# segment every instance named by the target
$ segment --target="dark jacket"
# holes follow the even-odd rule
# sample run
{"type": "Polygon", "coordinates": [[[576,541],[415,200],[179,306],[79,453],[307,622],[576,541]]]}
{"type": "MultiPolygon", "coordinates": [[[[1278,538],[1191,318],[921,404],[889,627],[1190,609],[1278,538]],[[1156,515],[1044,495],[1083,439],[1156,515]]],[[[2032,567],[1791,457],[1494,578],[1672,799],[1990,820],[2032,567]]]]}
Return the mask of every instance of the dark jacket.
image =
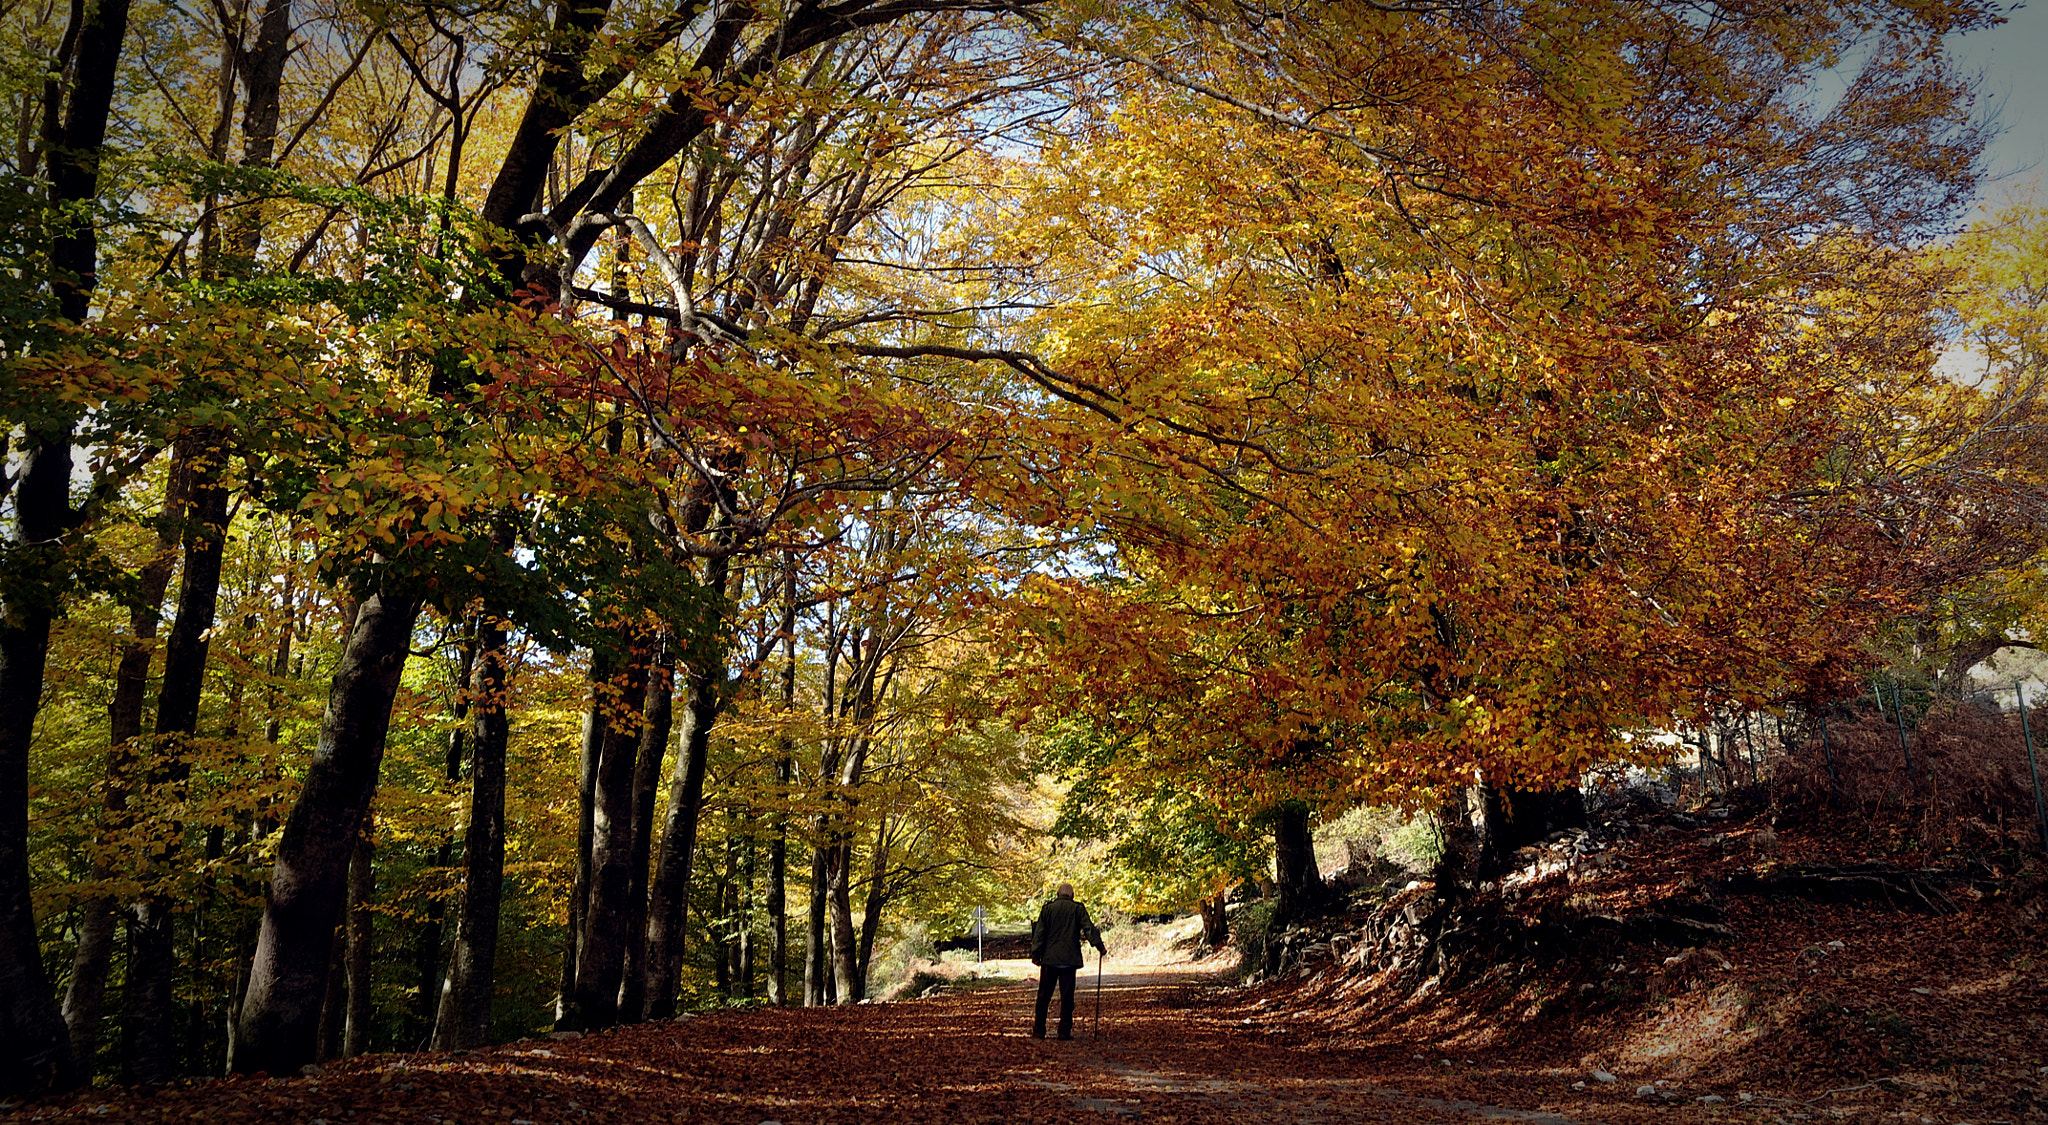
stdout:
{"type": "Polygon", "coordinates": [[[1101,953],[1106,952],[1099,930],[1093,923],[1085,907],[1070,898],[1056,898],[1044,906],[1032,929],[1032,963],[1048,967],[1078,967],[1083,964],[1081,944],[1085,940],[1101,953]]]}

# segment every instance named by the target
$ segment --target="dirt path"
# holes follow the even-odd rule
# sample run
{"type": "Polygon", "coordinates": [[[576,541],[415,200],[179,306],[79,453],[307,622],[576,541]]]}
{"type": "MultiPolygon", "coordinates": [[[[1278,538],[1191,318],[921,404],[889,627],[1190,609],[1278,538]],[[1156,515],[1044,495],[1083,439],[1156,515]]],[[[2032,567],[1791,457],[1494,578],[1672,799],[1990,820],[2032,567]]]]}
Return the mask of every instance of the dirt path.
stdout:
{"type": "Polygon", "coordinates": [[[1698,1107],[1555,1102],[1575,1096],[1556,1075],[1504,1076],[1410,1059],[1399,1062],[1321,1046],[1284,1027],[1264,1027],[1207,975],[1184,966],[1133,966],[1103,978],[1101,1037],[1091,1038],[1095,981],[1085,981],[1078,1040],[1064,1043],[1030,1038],[1032,984],[990,986],[916,1001],[845,1008],[734,1011],[569,1040],[532,1039],[474,1053],[371,1056],[339,1064],[316,1076],[215,1082],[142,1094],[114,1091],[0,1113],[0,1119],[164,1122],[419,1123],[423,1125],[700,1122],[799,1125],[815,1122],[1396,1122],[1413,1123],[1526,1122],[1536,1125],[1639,1119],[1713,1120],[1698,1107]]]}

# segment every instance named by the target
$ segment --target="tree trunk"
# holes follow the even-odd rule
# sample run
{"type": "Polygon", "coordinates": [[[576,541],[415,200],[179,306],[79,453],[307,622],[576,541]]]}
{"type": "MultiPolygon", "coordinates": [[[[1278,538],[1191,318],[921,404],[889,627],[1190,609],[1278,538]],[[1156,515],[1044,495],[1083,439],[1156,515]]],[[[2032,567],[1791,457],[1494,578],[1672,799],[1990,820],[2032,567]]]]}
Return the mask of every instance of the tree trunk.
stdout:
{"type": "Polygon", "coordinates": [[[556,1027],[563,1030],[579,1029],[577,981],[581,944],[591,884],[598,774],[604,742],[609,730],[609,716],[603,704],[603,690],[615,674],[615,660],[607,650],[593,650],[588,676],[592,689],[592,703],[584,718],[579,759],[579,827],[560,982],[560,996],[556,1027]]]}
{"type": "MultiPolygon", "coordinates": [[[[272,683],[267,690],[267,717],[263,736],[266,743],[276,745],[281,735],[280,691],[278,685],[291,669],[292,648],[299,623],[300,610],[294,570],[288,565],[282,599],[288,612],[271,665],[272,683]]],[[[252,920],[237,926],[232,989],[227,1010],[227,1058],[233,1059],[241,1038],[241,1013],[246,998],[260,921],[252,920]]],[[[259,801],[256,817],[250,827],[250,840],[260,840],[275,828],[268,812],[269,798],[259,801]]]]}
{"type": "Polygon", "coordinates": [[[632,875],[635,773],[640,743],[639,716],[644,708],[649,669],[644,646],[634,645],[617,680],[614,720],[608,724],[600,753],[594,805],[590,884],[578,949],[575,1000],[579,1030],[607,1028],[617,1024],[626,950],[625,920],[633,913],[629,905],[632,875]]]}
{"type": "Polygon", "coordinates": [[[805,932],[806,936],[804,990],[804,1006],[819,1006],[825,1004],[830,972],[825,959],[825,919],[826,915],[828,848],[816,845],[812,850],[812,873],[805,932]]]}
{"type": "Polygon", "coordinates": [[[1330,895],[1320,876],[1314,852],[1310,809],[1304,802],[1290,801],[1281,804],[1275,812],[1276,889],[1278,893],[1273,924],[1280,925],[1314,914],[1327,904],[1330,895]]]}
{"type": "Polygon", "coordinates": [[[369,1052],[372,1046],[374,1010],[372,990],[372,978],[374,943],[375,851],[373,816],[366,812],[350,866],[349,879],[350,911],[347,950],[347,1002],[342,1057],[352,1057],[369,1052]]]}
{"type": "MultiPolygon", "coordinates": [[[[425,1046],[439,1043],[438,1012],[448,1002],[443,987],[441,956],[445,932],[446,904],[440,896],[429,899],[425,918],[415,935],[413,962],[417,984],[405,1042],[425,1046]]],[[[444,778],[453,785],[460,782],[470,734],[469,725],[475,691],[478,650],[483,638],[483,615],[479,613],[468,620],[461,652],[458,689],[452,712],[457,725],[450,733],[444,763],[444,778]]],[[[452,828],[444,832],[434,855],[434,867],[445,871],[454,864],[452,828]]],[[[476,803],[473,783],[472,809],[476,803]]]]}
{"type": "Polygon", "coordinates": [[[872,953],[886,899],[884,888],[890,850],[886,818],[883,818],[877,830],[869,884],[860,927],[857,960],[857,972],[865,993],[865,986],[868,980],[872,953]]]}
{"type": "MultiPolygon", "coordinates": [[[[774,1006],[786,1006],[787,960],[787,921],[786,898],[787,858],[787,816],[779,812],[775,818],[774,833],[769,842],[768,867],[768,883],[765,893],[765,905],[770,931],[769,964],[766,985],[768,1002],[774,1006]]],[[[785,758],[777,763],[777,780],[782,781],[789,761],[785,758]]]]}
{"type": "MultiPolygon", "coordinates": [[[[71,565],[62,539],[75,522],[68,498],[73,459],[71,418],[28,426],[26,448],[16,470],[11,586],[19,592],[0,607],[0,1098],[34,1096],[73,1087],[85,1079],[71,1051],[70,1038],[42,962],[35,925],[28,848],[28,759],[45,678],[51,622],[71,565]]],[[[76,5],[59,54],[46,90],[46,128],[51,132],[49,201],[58,208],[99,196],[99,166],[128,19],[128,0],[76,5]],[[72,62],[72,82],[62,128],[54,127],[64,63],[72,62]]],[[[97,233],[88,217],[63,223],[51,243],[50,274],[62,317],[75,324],[85,322],[97,276],[97,233]]]]}
{"type": "Polygon", "coordinates": [[[495,956],[501,913],[505,835],[506,751],[510,732],[505,693],[507,680],[506,631],[494,620],[482,625],[472,680],[471,810],[465,845],[465,880],[457,931],[432,1043],[436,1050],[473,1049],[489,1044],[491,1007],[495,991],[495,956]]]}
{"type": "MultiPolygon", "coordinates": [[[[130,617],[131,640],[123,647],[109,709],[110,743],[103,800],[102,834],[120,831],[127,821],[128,791],[136,761],[161,606],[176,560],[178,513],[184,508],[183,468],[175,462],[170,468],[164,510],[158,521],[157,552],[139,573],[135,604],[130,617]]],[[[82,903],[78,943],[63,1004],[63,1014],[80,1071],[89,1078],[94,1073],[98,1036],[118,921],[115,897],[98,893],[82,903]]],[[[94,859],[92,879],[103,884],[117,875],[106,856],[94,859]]]]}
{"type": "MultiPolygon", "coordinates": [[[[215,626],[230,493],[223,481],[227,449],[220,432],[202,427],[180,435],[176,460],[187,476],[185,509],[180,516],[184,560],[176,615],[166,644],[149,778],[156,800],[178,800],[177,791],[165,792],[163,786],[182,787],[190,773],[190,738],[196,735],[212,631],[215,626]]],[[[124,1072],[130,1084],[158,1084],[179,1076],[175,1037],[177,1009],[172,982],[176,967],[174,902],[168,895],[150,889],[135,903],[124,1016],[124,1072]]],[[[150,863],[160,874],[175,865],[182,824],[170,824],[167,848],[150,863]]]]}
{"type": "MultiPolygon", "coordinates": [[[[33,913],[28,848],[29,750],[42,694],[54,597],[10,601],[0,619],[0,1097],[31,1096],[72,1087],[81,1080],[71,1052],[70,1040],[44,971],[33,913]]],[[[16,543],[53,569],[62,565],[59,540],[69,520],[70,434],[65,432],[37,440],[21,468],[17,486],[16,543]]]]}
{"type": "MultiPolygon", "coordinates": [[[[786,810],[794,777],[793,743],[786,735],[779,741],[780,754],[776,763],[777,801],[769,858],[769,885],[766,892],[771,938],[768,996],[772,1006],[787,1005],[787,923],[786,890],[789,815],[786,810]]],[[[783,610],[780,631],[784,654],[781,682],[781,706],[785,718],[793,714],[795,703],[796,666],[795,645],[796,621],[796,569],[793,555],[786,555],[783,576],[783,610]]]]}
{"type": "Polygon", "coordinates": [[[347,936],[345,927],[337,926],[332,935],[329,950],[328,965],[318,1021],[317,1044],[313,1063],[324,1063],[340,1057],[345,1031],[347,999],[346,983],[347,936]]]}
{"type": "Polygon", "coordinates": [[[1204,944],[1211,950],[1219,949],[1228,941],[1227,898],[1225,894],[1219,893],[1212,898],[1203,899],[1200,904],[1204,944]]]}
{"type": "Polygon", "coordinates": [[[753,926],[754,886],[757,870],[757,851],[752,829],[753,816],[749,814],[744,820],[747,825],[746,835],[742,839],[738,885],[739,891],[737,904],[738,928],[737,972],[740,998],[752,998],[755,994],[755,946],[753,926]]]}
{"type": "Polygon", "coordinates": [[[710,735],[723,705],[724,660],[692,659],[686,677],[688,691],[681,750],[672,774],[661,845],[651,886],[646,959],[650,976],[647,1010],[651,1019],[673,1017],[680,984],[683,938],[699,824],[699,818],[710,735]]]}
{"type": "Polygon", "coordinates": [[[626,957],[619,1007],[621,1022],[637,1022],[646,1018],[649,981],[647,927],[653,826],[668,741],[673,729],[674,664],[664,644],[658,644],[649,681],[633,786],[631,878],[622,925],[626,938],[626,957]]]}
{"type": "Polygon", "coordinates": [[[375,791],[393,704],[421,605],[419,599],[372,593],[359,609],[334,676],[318,740],[301,792],[281,834],[241,1023],[242,1035],[229,1067],[236,1072],[290,1074],[312,1059],[330,946],[345,898],[347,870],[359,829],[375,791]]]}
{"type": "Polygon", "coordinates": [[[850,833],[841,833],[828,873],[828,894],[831,917],[833,972],[838,988],[837,1004],[842,1005],[854,1004],[863,998],[862,983],[859,976],[856,956],[857,936],[850,905],[851,868],[854,854],[850,833]]]}

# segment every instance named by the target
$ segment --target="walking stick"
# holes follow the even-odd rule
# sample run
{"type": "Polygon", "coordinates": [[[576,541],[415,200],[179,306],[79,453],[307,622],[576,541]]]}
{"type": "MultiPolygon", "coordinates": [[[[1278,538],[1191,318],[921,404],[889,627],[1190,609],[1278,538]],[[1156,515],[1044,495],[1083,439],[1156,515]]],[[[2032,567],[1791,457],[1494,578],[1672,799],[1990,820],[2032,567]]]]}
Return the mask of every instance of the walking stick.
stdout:
{"type": "Polygon", "coordinates": [[[1096,1001],[1094,1023],[1091,1040],[1099,1039],[1099,1035],[1101,1011],[1101,989],[1103,969],[1104,953],[1098,952],[1098,979],[1096,993],[1096,1001]]]}

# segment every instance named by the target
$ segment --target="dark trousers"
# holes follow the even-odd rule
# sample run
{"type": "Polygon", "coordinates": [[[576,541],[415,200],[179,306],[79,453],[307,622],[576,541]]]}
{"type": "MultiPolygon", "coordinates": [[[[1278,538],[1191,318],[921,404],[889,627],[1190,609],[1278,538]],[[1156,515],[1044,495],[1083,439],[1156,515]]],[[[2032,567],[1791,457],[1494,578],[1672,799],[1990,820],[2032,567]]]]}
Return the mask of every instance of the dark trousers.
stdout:
{"type": "Polygon", "coordinates": [[[1045,1037],[1049,1001],[1056,984],[1061,996],[1058,1032],[1059,1039],[1071,1039],[1077,967],[1073,966],[1042,966],[1040,973],[1035,1012],[1034,1035],[1040,1038],[1045,1037]]]}

